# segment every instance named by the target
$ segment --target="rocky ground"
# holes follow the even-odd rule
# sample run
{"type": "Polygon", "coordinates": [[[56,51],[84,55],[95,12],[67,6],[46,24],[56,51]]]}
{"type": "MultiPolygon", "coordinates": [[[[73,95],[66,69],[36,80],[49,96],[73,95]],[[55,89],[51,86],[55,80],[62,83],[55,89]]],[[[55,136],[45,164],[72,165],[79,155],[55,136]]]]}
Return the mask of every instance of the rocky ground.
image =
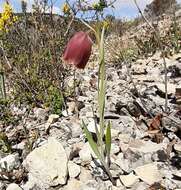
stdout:
{"type": "MultiPolygon", "coordinates": [[[[164,72],[163,61],[158,53],[147,59],[140,59],[127,67],[123,64],[119,67],[107,66],[107,81],[106,106],[105,121],[112,121],[112,138],[111,161],[110,169],[113,176],[116,181],[116,186],[113,186],[105,173],[95,161],[96,157],[92,152],[82,132],[81,123],[82,119],[88,126],[88,128],[94,136],[94,116],[98,121],[97,110],[97,68],[77,72],[76,77],[81,82],[80,86],[76,88],[77,102],[69,100],[67,110],[63,111],[62,116],[51,114],[46,109],[36,108],[28,114],[25,108],[21,109],[14,106],[12,108],[15,117],[23,116],[23,121],[17,126],[10,126],[5,129],[5,133],[13,146],[10,154],[0,153],[0,189],[15,190],[74,190],[124,190],[128,189],[135,190],[156,190],[161,189],[172,190],[181,189],[181,114],[180,110],[181,98],[181,54],[178,54],[166,60],[168,67],[168,114],[163,112],[165,108],[164,72]],[[132,80],[128,73],[128,67],[132,76],[132,80]],[[92,111],[92,106],[95,111],[94,115],[92,111]]],[[[73,85],[73,78],[71,77],[67,79],[67,86],[73,85]]]]}

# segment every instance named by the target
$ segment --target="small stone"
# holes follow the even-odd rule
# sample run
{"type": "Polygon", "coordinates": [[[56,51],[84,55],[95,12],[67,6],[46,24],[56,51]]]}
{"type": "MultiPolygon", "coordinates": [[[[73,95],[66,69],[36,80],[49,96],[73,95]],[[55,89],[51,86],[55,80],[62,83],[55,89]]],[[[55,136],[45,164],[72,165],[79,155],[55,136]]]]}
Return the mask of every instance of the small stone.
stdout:
{"type": "Polygon", "coordinates": [[[62,116],[67,117],[72,114],[68,113],[68,110],[64,110],[61,112],[62,116]]]}
{"type": "Polygon", "coordinates": [[[2,171],[2,169],[6,169],[6,171],[10,171],[9,172],[14,169],[17,169],[18,168],[20,164],[20,160],[18,159],[20,159],[18,154],[17,153],[15,154],[11,154],[5,157],[0,160],[0,171],[2,171]]]}
{"type": "Polygon", "coordinates": [[[76,143],[72,145],[70,155],[69,160],[73,160],[71,159],[78,157],[79,155],[80,150],[83,148],[84,144],[83,142],[78,142],[80,143],[76,143]]]}
{"type": "MultiPolygon", "coordinates": [[[[173,84],[169,83],[168,86],[167,90],[168,94],[175,94],[175,84],[173,84]]],[[[165,84],[161,83],[157,83],[156,85],[159,90],[165,93],[165,84]]]]}
{"type": "Polygon", "coordinates": [[[120,175],[120,179],[123,184],[124,184],[124,186],[128,187],[132,187],[135,183],[139,181],[139,178],[132,173],[128,174],[130,175],[120,175]]]}
{"type": "Polygon", "coordinates": [[[181,179],[181,171],[177,171],[173,173],[173,175],[181,179]]]}
{"type": "Polygon", "coordinates": [[[34,114],[37,119],[41,121],[45,121],[47,118],[48,114],[48,110],[40,108],[34,108],[34,114]]]}
{"type": "Polygon", "coordinates": [[[135,125],[135,122],[131,117],[127,116],[120,116],[119,122],[120,120],[119,124],[120,122],[119,128],[123,129],[122,130],[122,132],[124,132],[126,128],[126,130],[127,132],[135,127],[136,123],[135,125]]]}
{"type": "Polygon", "coordinates": [[[130,135],[131,134],[120,134],[119,137],[120,143],[119,141],[119,146],[122,152],[126,152],[129,147],[129,144],[128,144],[131,140],[132,139],[130,135]]]}
{"type": "Polygon", "coordinates": [[[113,139],[118,138],[119,134],[119,130],[113,129],[111,127],[111,136],[113,139]]]}
{"type": "Polygon", "coordinates": [[[114,186],[113,185],[112,190],[125,190],[125,187],[124,186],[120,187],[121,186],[116,187],[114,186]]]}
{"type": "Polygon", "coordinates": [[[133,151],[134,152],[147,153],[151,153],[156,152],[163,149],[163,147],[164,149],[163,144],[159,143],[161,144],[154,143],[150,141],[147,141],[135,139],[135,140],[130,141],[129,145],[129,149],[133,151]]]}
{"type": "Polygon", "coordinates": [[[93,119],[91,122],[90,121],[87,127],[87,129],[90,131],[88,132],[95,133],[96,133],[95,124],[97,127],[99,131],[99,127],[100,128],[98,124],[97,125],[93,119]]]}
{"type": "Polygon", "coordinates": [[[65,148],[65,150],[68,160],[70,159],[71,149],[69,146],[65,148]]]}
{"type": "Polygon", "coordinates": [[[173,120],[168,119],[170,118],[164,117],[163,116],[162,121],[163,125],[165,129],[174,133],[176,133],[178,130],[178,126],[177,125],[179,124],[175,123],[174,119],[175,121],[176,119],[177,118],[173,117],[173,120]]]}
{"type": "Polygon", "coordinates": [[[1,190],[5,189],[5,184],[4,183],[0,181],[0,188],[1,190]]]}
{"type": "Polygon", "coordinates": [[[123,172],[121,168],[116,164],[115,163],[111,163],[110,167],[110,171],[113,177],[114,178],[118,178],[120,174],[123,174],[123,172]]]}
{"type": "Polygon", "coordinates": [[[22,190],[22,188],[20,188],[17,184],[13,183],[9,184],[6,190],[22,190]]]}
{"type": "Polygon", "coordinates": [[[179,153],[181,153],[181,142],[179,143],[178,143],[174,145],[174,149],[179,153]]]}
{"type": "Polygon", "coordinates": [[[72,129],[71,127],[72,132],[72,136],[73,138],[77,138],[80,137],[81,133],[82,135],[82,129],[80,124],[79,123],[73,122],[72,125],[72,129]]]}
{"type": "Polygon", "coordinates": [[[135,172],[141,180],[145,182],[150,185],[154,184],[156,182],[160,182],[162,180],[162,176],[158,169],[157,165],[155,164],[157,163],[152,163],[138,167],[134,170],[135,172]]]}
{"type": "Polygon", "coordinates": [[[118,156],[117,156],[115,161],[113,162],[116,164],[124,171],[126,172],[130,172],[130,161],[128,159],[124,159],[124,157],[123,153],[119,153],[118,156]]]}
{"type": "Polygon", "coordinates": [[[71,113],[71,116],[76,110],[76,104],[73,100],[73,102],[69,102],[67,103],[68,105],[68,113],[71,113]]]}
{"type": "Polygon", "coordinates": [[[123,186],[119,178],[118,180],[117,178],[116,183],[117,188],[118,187],[123,186]]]}
{"type": "Polygon", "coordinates": [[[75,189],[76,190],[80,190],[81,184],[82,184],[81,181],[80,181],[76,179],[71,179],[67,182],[69,183],[62,189],[65,190],[71,190],[75,189]]]}
{"type": "Polygon", "coordinates": [[[91,172],[83,167],[81,169],[81,174],[80,172],[79,178],[82,183],[86,183],[87,181],[92,180],[92,177],[91,172]]]}
{"type": "Polygon", "coordinates": [[[125,143],[121,142],[119,144],[120,148],[123,153],[127,151],[129,147],[129,145],[125,143]]]}
{"type": "Polygon", "coordinates": [[[90,180],[86,182],[86,183],[81,186],[81,190],[98,190],[98,189],[102,190],[104,189],[100,189],[101,184],[99,182],[99,184],[94,180],[90,180]]]}
{"type": "Polygon", "coordinates": [[[70,178],[76,178],[80,173],[80,166],[71,161],[69,161],[68,164],[68,169],[70,178]]]}
{"type": "Polygon", "coordinates": [[[130,134],[119,134],[119,139],[121,142],[128,143],[130,142],[131,136],[130,134]]]}
{"type": "Polygon", "coordinates": [[[90,163],[92,159],[91,155],[92,153],[88,142],[86,143],[85,143],[82,149],[81,151],[80,149],[79,155],[83,166],[84,165],[90,164],[90,163]]]}
{"type": "Polygon", "coordinates": [[[86,105],[85,107],[81,109],[79,113],[80,115],[80,119],[94,118],[92,117],[94,117],[94,114],[93,114],[91,105],[86,105]]]}
{"type": "Polygon", "coordinates": [[[120,149],[118,145],[114,144],[111,144],[111,152],[110,153],[111,155],[119,153],[120,149]]]}
{"type": "Polygon", "coordinates": [[[26,144],[25,141],[23,141],[18,144],[12,146],[12,149],[22,150],[25,149],[26,144]]]}
{"type": "Polygon", "coordinates": [[[76,103],[77,109],[79,111],[83,108],[85,107],[85,103],[82,101],[78,101],[78,99],[76,103]]]}
{"type": "Polygon", "coordinates": [[[165,152],[167,151],[162,150],[158,150],[157,152],[152,154],[151,159],[154,161],[163,161],[161,162],[167,161],[168,157],[168,153],[165,152]]]}
{"type": "Polygon", "coordinates": [[[132,74],[135,75],[145,75],[149,72],[146,71],[146,67],[145,69],[142,65],[134,64],[136,65],[132,65],[131,70],[132,68],[132,74]]]}
{"type": "MultiPolygon", "coordinates": [[[[136,184],[130,189],[133,190],[150,190],[149,187],[149,185],[144,182],[140,182],[136,184]]],[[[156,190],[158,189],[153,189],[156,190]]],[[[163,188],[163,190],[164,190],[164,189],[163,188]]]]}
{"type": "Polygon", "coordinates": [[[50,124],[51,124],[55,123],[57,120],[58,122],[59,116],[60,115],[55,114],[51,114],[51,116],[50,114],[47,122],[50,124]]]}

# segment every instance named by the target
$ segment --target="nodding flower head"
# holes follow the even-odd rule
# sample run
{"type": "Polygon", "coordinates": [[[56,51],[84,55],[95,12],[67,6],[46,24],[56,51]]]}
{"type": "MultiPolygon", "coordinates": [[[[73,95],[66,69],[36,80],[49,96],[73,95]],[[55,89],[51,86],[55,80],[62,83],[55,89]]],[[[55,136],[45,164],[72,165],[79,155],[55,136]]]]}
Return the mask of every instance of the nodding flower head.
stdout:
{"type": "Polygon", "coordinates": [[[71,39],[70,39],[64,52],[63,59],[69,64],[73,65],[77,68],[80,69],[84,69],[88,61],[91,54],[92,45],[92,41],[88,34],[85,32],[81,31],[76,33],[75,34],[71,39]]]}

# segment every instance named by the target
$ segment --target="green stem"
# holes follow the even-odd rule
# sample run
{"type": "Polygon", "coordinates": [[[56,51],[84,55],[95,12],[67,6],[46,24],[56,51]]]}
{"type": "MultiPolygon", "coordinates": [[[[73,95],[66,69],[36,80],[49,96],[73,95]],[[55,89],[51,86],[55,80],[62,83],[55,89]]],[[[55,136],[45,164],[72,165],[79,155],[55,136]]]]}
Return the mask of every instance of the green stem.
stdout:
{"type": "Polygon", "coordinates": [[[104,116],[105,98],[105,74],[106,76],[105,70],[104,53],[104,36],[105,28],[103,27],[101,35],[101,38],[97,39],[98,40],[99,48],[99,82],[98,99],[99,108],[100,126],[100,141],[101,139],[100,143],[99,141],[101,150],[101,154],[104,158],[103,138],[104,136],[104,116]]]}
{"type": "Polygon", "coordinates": [[[101,160],[103,166],[105,170],[111,181],[113,185],[116,185],[116,183],[114,179],[113,178],[108,166],[105,162],[104,160],[101,160]]]}

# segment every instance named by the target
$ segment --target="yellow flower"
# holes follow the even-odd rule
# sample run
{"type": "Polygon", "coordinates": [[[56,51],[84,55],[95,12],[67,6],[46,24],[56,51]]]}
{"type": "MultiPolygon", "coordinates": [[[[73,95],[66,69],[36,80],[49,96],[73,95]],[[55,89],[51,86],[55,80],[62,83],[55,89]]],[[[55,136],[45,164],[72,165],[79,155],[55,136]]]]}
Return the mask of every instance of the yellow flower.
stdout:
{"type": "Polygon", "coordinates": [[[18,17],[16,16],[13,17],[13,22],[14,22],[18,21],[18,17]]]}
{"type": "Polygon", "coordinates": [[[19,19],[18,18],[17,16],[13,16],[13,12],[12,8],[10,4],[6,2],[3,7],[3,11],[0,18],[0,31],[8,32],[9,29],[7,28],[10,27],[15,22],[19,19]]]}
{"type": "Polygon", "coordinates": [[[107,20],[105,20],[103,21],[103,25],[107,30],[109,28],[110,24],[111,23],[107,20]]]}
{"type": "Polygon", "coordinates": [[[66,3],[64,3],[62,10],[64,14],[69,14],[70,12],[70,8],[68,4],[66,3]]]}
{"type": "Polygon", "coordinates": [[[95,10],[96,9],[99,7],[99,3],[93,3],[92,6],[95,10]]]}

